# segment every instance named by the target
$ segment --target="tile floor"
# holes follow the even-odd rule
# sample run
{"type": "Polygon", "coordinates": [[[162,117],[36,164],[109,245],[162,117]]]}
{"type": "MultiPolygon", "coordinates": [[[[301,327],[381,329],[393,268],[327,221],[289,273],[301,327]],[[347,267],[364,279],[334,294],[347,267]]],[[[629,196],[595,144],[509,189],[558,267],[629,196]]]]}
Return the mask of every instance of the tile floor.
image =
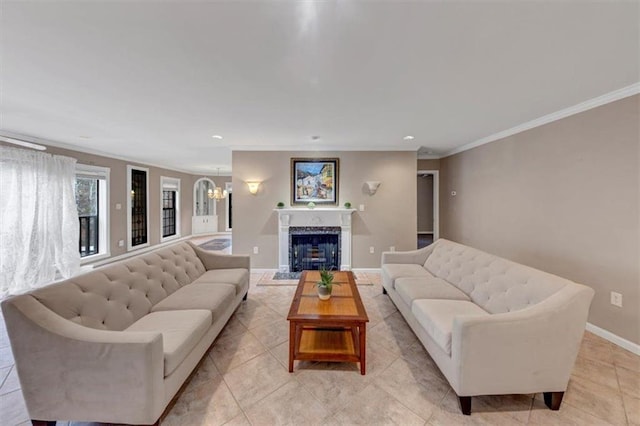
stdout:
{"type": "MultiPolygon", "coordinates": [[[[640,425],[640,358],[592,334],[587,332],[561,409],[558,413],[548,410],[539,395],[511,395],[474,398],[471,417],[460,415],[456,396],[386,295],[382,295],[378,274],[369,274],[374,286],[359,286],[369,315],[367,376],[360,376],[357,364],[323,363],[296,363],[294,374],[287,373],[288,327],[286,317],[295,286],[256,286],[265,273],[252,274],[249,299],[240,306],[162,421],[162,425],[312,425],[316,424],[337,425],[365,424],[438,425],[640,425]]],[[[3,321],[0,325],[0,425],[27,425],[28,419],[4,327],[3,321]]]]}

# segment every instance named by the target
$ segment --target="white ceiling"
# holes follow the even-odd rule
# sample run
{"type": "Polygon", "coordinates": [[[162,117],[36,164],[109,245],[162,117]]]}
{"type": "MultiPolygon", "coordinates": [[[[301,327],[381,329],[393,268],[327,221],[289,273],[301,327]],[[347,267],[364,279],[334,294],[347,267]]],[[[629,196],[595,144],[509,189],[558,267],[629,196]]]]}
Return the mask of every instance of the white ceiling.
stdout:
{"type": "Polygon", "coordinates": [[[231,170],[231,149],[316,150],[423,150],[439,155],[482,138],[640,81],[639,2],[406,2],[402,1],[210,2],[15,2],[1,1],[0,132],[32,136],[64,146],[200,173],[231,170]],[[402,139],[406,134],[416,136],[411,142],[402,139]],[[221,140],[211,138],[215,133],[225,137],[221,140]]]}

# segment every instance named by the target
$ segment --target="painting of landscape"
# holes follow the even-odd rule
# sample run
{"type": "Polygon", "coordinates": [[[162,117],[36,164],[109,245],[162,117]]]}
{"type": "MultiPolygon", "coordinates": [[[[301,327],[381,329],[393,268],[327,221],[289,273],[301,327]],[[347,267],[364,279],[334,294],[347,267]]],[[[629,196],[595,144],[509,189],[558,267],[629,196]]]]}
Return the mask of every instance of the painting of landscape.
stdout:
{"type": "Polygon", "coordinates": [[[312,201],[315,204],[329,204],[336,205],[338,201],[338,171],[339,163],[337,158],[325,159],[317,159],[291,158],[291,164],[292,170],[291,174],[292,186],[292,204],[307,204],[312,201]]]}

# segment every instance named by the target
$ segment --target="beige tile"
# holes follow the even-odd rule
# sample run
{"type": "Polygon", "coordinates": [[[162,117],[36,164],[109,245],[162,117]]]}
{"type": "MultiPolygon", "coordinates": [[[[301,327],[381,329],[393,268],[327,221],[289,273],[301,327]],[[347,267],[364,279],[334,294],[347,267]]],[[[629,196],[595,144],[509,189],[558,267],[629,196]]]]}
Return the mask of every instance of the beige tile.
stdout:
{"type": "Polygon", "coordinates": [[[351,403],[353,397],[363,390],[372,381],[367,375],[363,376],[357,371],[345,371],[335,368],[329,363],[315,363],[307,369],[300,369],[295,377],[304,387],[308,391],[321,403],[326,406],[331,410],[336,410],[346,405],[351,403]]]}
{"type": "Polygon", "coordinates": [[[196,368],[193,374],[188,381],[185,390],[191,387],[195,387],[205,382],[221,377],[221,375],[215,366],[214,362],[209,356],[205,356],[200,363],[196,368]]]}
{"type": "Polygon", "coordinates": [[[237,416],[241,411],[232,394],[220,375],[219,374],[208,380],[204,381],[202,379],[195,381],[191,381],[182,393],[162,423],[167,426],[178,425],[221,425],[237,416]]]}
{"type": "Polygon", "coordinates": [[[236,399],[242,408],[246,409],[257,402],[261,400],[293,378],[285,369],[268,351],[224,374],[224,379],[236,399]]]}
{"type": "Polygon", "coordinates": [[[626,424],[626,418],[621,395],[619,392],[612,392],[611,388],[576,376],[572,376],[563,401],[575,407],[580,407],[586,412],[596,417],[610,422],[614,424],[626,424]]]}
{"type": "Polygon", "coordinates": [[[237,416],[228,422],[223,425],[225,426],[251,426],[251,424],[244,414],[242,412],[241,414],[237,416]]]}
{"type": "Polygon", "coordinates": [[[266,348],[250,333],[244,333],[242,334],[229,336],[216,340],[209,354],[219,372],[224,373],[266,351],[266,348]]]}
{"type": "Polygon", "coordinates": [[[11,369],[4,382],[0,388],[0,396],[20,389],[20,385],[19,380],[15,366],[11,368],[11,369]]]}
{"type": "Polygon", "coordinates": [[[526,424],[529,419],[530,410],[533,403],[533,395],[489,395],[485,396],[472,397],[472,413],[483,418],[490,423],[497,423],[506,420],[520,424],[526,424]]]}
{"type": "Polygon", "coordinates": [[[240,322],[249,329],[265,324],[268,324],[276,321],[281,318],[281,316],[268,307],[262,304],[256,305],[252,304],[245,307],[241,306],[236,312],[235,314],[240,322]]]}
{"type": "Polygon", "coordinates": [[[387,317],[382,322],[371,328],[368,332],[367,339],[380,345],[386,349],[401,355],[407,352],[418,340],[415,335],[398,312],[387,317]]]}
{"type": "Polygon", "coordinates": [[[274,322],[267,324],[263,324],[251,329],[250,331],[262,344],[268,348],[273,348],[284,342],[288,342],[289,336],[289,323],[286,319],[282,318],[274,322]]]}
{"type": "Polygon", "coordinates": [[[618,384],[618,380],[615,367],[611,364],[601,362],[579,356],[576,360],[572,373],[575,376],[596,382],[617,391],[619,389],[618,384]]]}
{"type": "Polygon", "coordinates": [[[374,424],[379,425],[423,425],[425,420],[414,413],[386,392],[375,385],[370,385],[359,394],[346,406],[335,414],[335,419],[338,423],[348,425],[370,425],[374,424]]]}
{"type": "Polygon", "coordinates": [[[622,367],[636,372],[640,372],[640,356],[636,355],[629,351],[617,346],[614,346],[613,351],[613,359],[616,366],[622,367]]]}
{"type": "Polygon", "coordinates": [[[397,312],[397,309],[391,300],[387,295],[383,295],[380,291],[377,296],[371,298],[363,299],[363,302],[368,313],[373,311],[378,313],[383,319],[394,313],[397,312]]]}
{"type": "Polygon", "coordinates": [[[580,409],[578,409],[564,401],[562,403],[558,411],[550,410],[544,403],[541,394],[537,394],[531,412],[529,420],[529,425],[534,426],[582,426],[586,425],[595,426],[611,426],[611,423],[587,413],[580,409]]]}
{"type": "Polygon", "coordinates": [[[640,426],[640,398],[626,394],[623,394],[623,400],[628,421],[630,425],[636,426],[640,426]]]}
{"type": "Polygon", "coordinates": [[[579,354],[580,357],[604,363],[613,364],[614,345],[610,342],[595,335],[593,333],[585,332],[582,343],[580,347],[579,354]]]}
{"type": "Polygon", "coordinates": [[[402,354],[403,359],[421,368],[427,369],[441,378],[446,381],[446,379],[435,362],[424,348],[421,342],[418,341],[402,354]]]}
{"type": "Polygon", "coordinates": [[[449,384],[428,369],[422,368],[410,363],[400,357],[388,368],[376,377],[374,383],[379,387],[384,390],[418,415],[426,420],[430,418],[434,410],[439,404],[450,388],[449,384]]]}
{"type": "MultiPolygon", "coordinates": [[[[383,372],[385,370],[397,359],[398,355],[393,352],[388,350],[381,346],[374,344],[369,339],[367,343],[366,364],[366,375],[372,377],[383,372]]],[[[358,368],[357,364],[353,364],[358,368]]]]}
{"type": "Polygon", "coordinates": [[[0,409],[2,424],[5,425],[15,425],[30,420],[21,391],[19,390],[0,396],[0,409]]]}
{"type": "Polygon", "coordinates": [[[428,425],[433,426],[452,426],[456,425],[467,426],[483,426],[487,425],[496,426],[510,426],[519,424],[508,416],[496,416],[497,418],[490,420],[474,412],[474,405],[472,400],[472,414],[469,416],[462,414],[459,407],[458,399],[455,393],[452,389],[443,399],[439,406],[434,408],[432,416],[428,420],[428,425]]]}
{"type": "Polygon", "coordinates": [[[636,398],[640,398],[640,372],[638,372],[621,367],[616,366],[615,368],[617,373],[618,381],[620,386],[620,390],[625,393],[636,398]]]}
{"type": "Polygon", "coordinates": [[[9,367],[0,368],[0,386],[2,386],[13,367],[9,366],[9,367]]]}
{"type": "Polygon", "coordinates": [[[327,418],[333,414],[322,404],[308,392],[304,389],[302,385],[296,381],[292,380],[281,387],[261,401],[250,408],[245,412],[252,425],[322,425],[327,418]]]}
{"type": "Polygon", "coordinates": [[[224,327],[221,332],[217,337],[217,339],[228,337],[226,336],[236,335],[247,332],[248,330],[239,320],[236,314],[235,314],[230,317],[227,323],[224,327]]]}
{"type": "Polygon", "coordinates": [[[14,363],[14,361],[10,346],[8,346],[0,348],[0,368],[2,368],[11,367],[14,363]]]}

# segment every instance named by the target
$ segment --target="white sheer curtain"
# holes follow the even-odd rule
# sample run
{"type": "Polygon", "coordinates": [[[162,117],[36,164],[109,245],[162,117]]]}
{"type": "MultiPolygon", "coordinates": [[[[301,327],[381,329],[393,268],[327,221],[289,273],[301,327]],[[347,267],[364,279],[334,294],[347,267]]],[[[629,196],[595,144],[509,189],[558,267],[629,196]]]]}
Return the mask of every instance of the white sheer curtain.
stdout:
{"type": "Polygon", "coordinates": [[[42,286],[54,280],[58,271],[61,277],[69,277],[79,270],[80,260],[78,247],[79,225],[75,196],[75,159],[69,157],[57,156],[35,151],[0,146],[0,297],[24,292],[30,289],[42,286]]]}

